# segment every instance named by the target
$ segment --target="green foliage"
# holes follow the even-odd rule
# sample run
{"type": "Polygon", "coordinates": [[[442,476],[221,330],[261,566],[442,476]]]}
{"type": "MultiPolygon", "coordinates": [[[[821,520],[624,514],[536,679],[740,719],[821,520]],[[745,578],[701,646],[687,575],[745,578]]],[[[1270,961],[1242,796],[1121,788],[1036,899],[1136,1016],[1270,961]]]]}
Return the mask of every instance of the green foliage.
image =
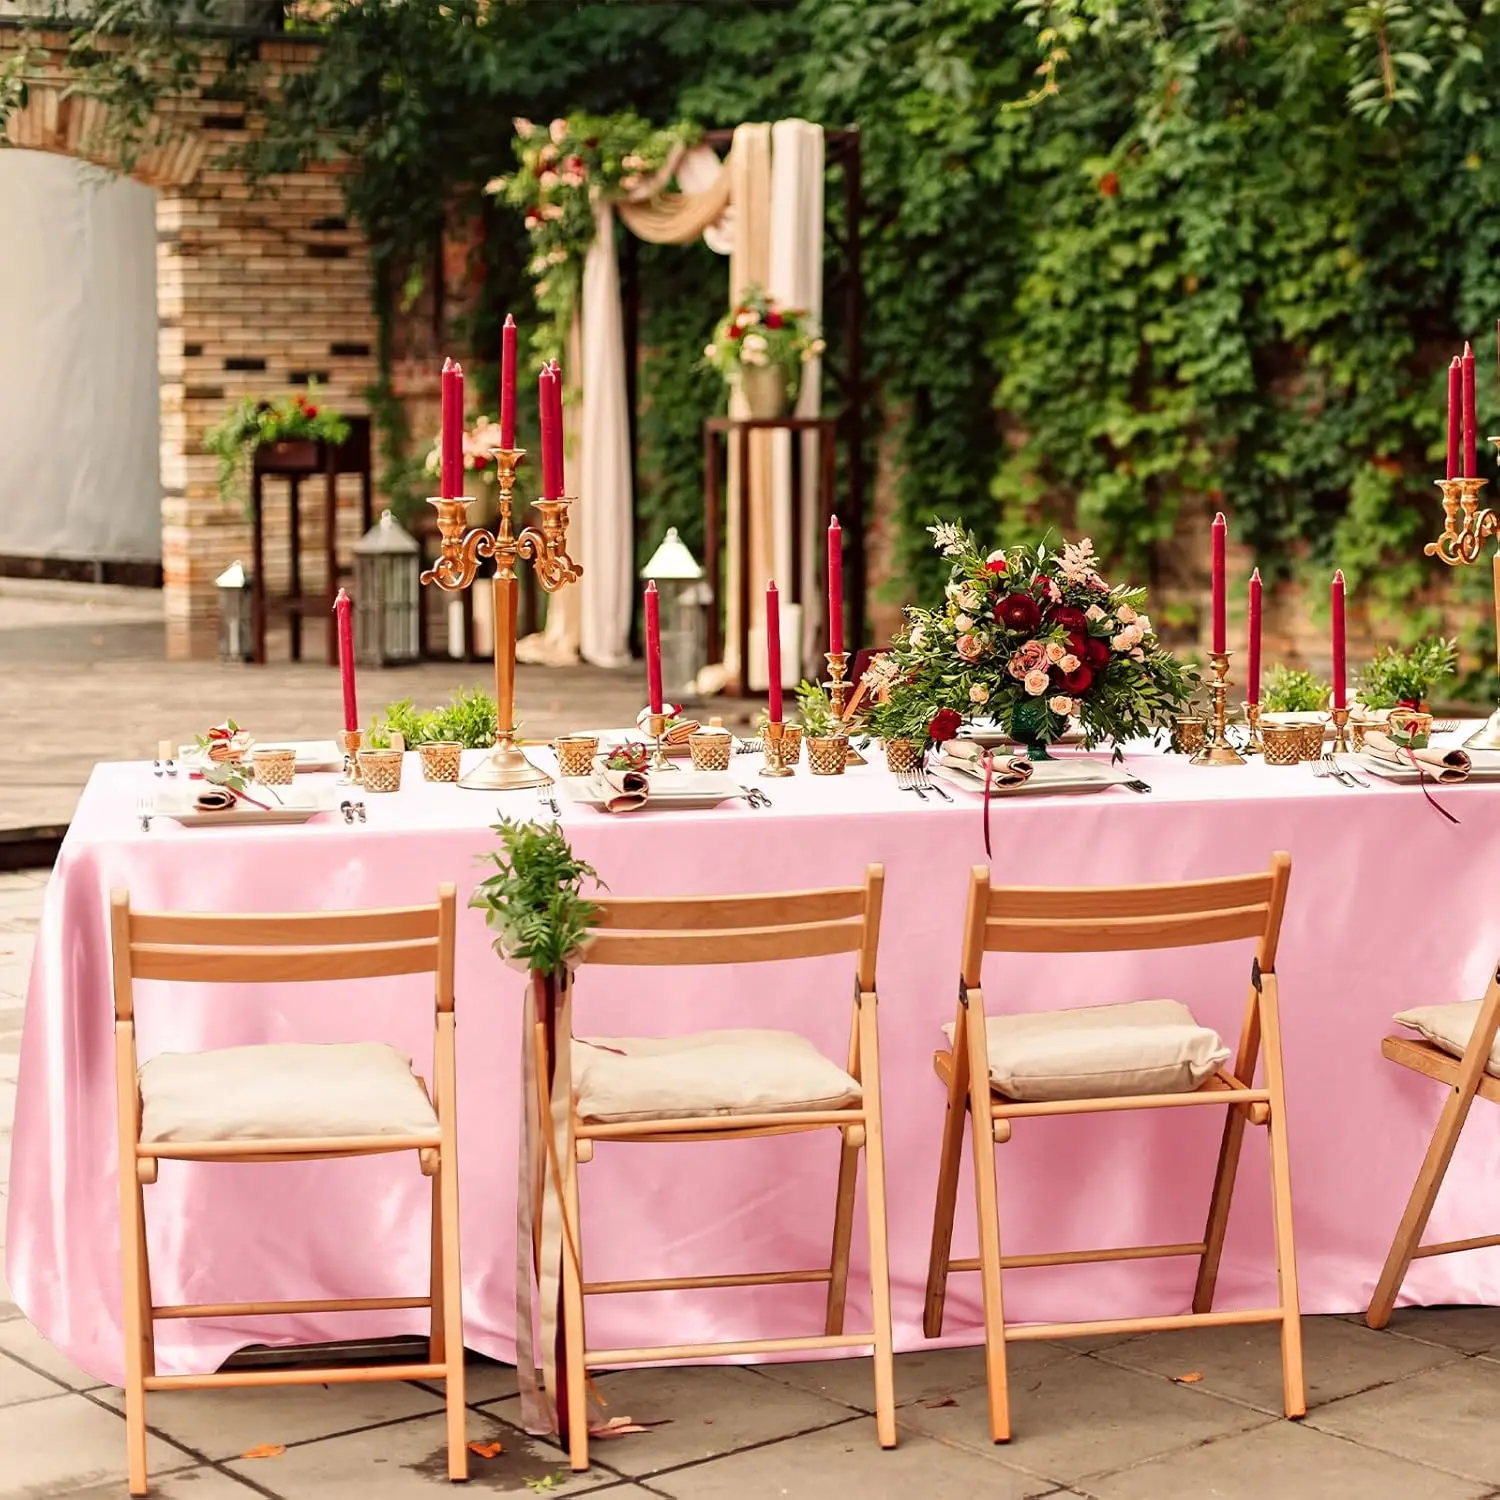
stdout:
{"type": "Polygon", "coordinates": [[[1317,679],[1308,671],[1289,668],[1283,664],[1275,667],[1268,676],[1262,691],[1261,706],[1263,712],[1313,712],[1326,710],[1329,702],[1330,685],[1317,679]]]}
{"type": "Polygon", "coordinates": [[[204,434],[204,449],[219,459],[218,480],[221,498],[246,500],[246,482],[252,457],[259,446],[288,441],[312,441],[338,446],[349,437],[349,424],[339,413],[317,403],[317,383],[309,380],[306,393],[288,394],[268,402],[249,396],[232,407],[223,418],[204,434]]]}
{"type": "Polygon", "coordinates": [[[580,948],[599,907],[582,894],[586,881],[603,890],[593,866],[575,856],[558,823],[519,821],[503,818],[493,827],[503,848],[480,857],[496,867],[495,872],[477,885],[468,905],[485,911],[487,923],[495,933],[494,946],[503,957],[525,963],[533,971],[556,975],[580,948]]]}
{"type": "Polygon", "coordinates": [[[410,698],[395,701],[386,707],[382,721],[377,721],[383,733],[400,732],[409,748],[435,741],[456,742],[466,748],[485,748],[493,745],[497,731],[497,708],[494,698],[482,689],[458,689],[450,701],[425,712],[417,709],[410,698]]]}
{"type": "Polygon", "coordinates": [[[1405,653],[1392,647],[1382,648],[1366,667],[1362,677],[1360,698],[1367,708],[1389,708],[1403,703],[1413,705],[1429,701],[1435,687],[1456,673],[1458,655],[1456,640],[1438,638],[1424,641],[1405,653]]]}
{"type": "Polygon", "coordinates": [[[392,738],[393,726],[376,718],[365,733],[361,745],[361,750],[387,750],[392,748],[392,738]]]}
{"type": "Polygon", "coordinates": [[[838,733],[841,728],[840,721],[833,711],[830,701],[825,691],[819,684],[803,680],[796,690],[801,722],[805,735],[812,737],[826,737],[838,733]]]}

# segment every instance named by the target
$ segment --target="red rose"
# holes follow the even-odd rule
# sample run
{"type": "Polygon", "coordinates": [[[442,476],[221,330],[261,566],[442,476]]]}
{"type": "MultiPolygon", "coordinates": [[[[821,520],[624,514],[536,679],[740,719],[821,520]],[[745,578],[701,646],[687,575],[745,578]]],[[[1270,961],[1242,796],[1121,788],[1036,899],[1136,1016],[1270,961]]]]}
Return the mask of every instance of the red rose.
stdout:
{"type": "Polygon", "coordinates": [[[310,404],[304,403],[302,409],[305,416],[310,419],[316,418],[318,411],[317,407],[310,404]]]}
{"type": "Polygon", "coordinates": [[[1080,666],[1074,671],[1063,676],[1062,683],[1069,695],[1077,697],[1086,693],[1092,685],[1094,674],[1092,668],[1085,664],[1080,666]]]}
{"type": "Polygon", "coordinates": [[[1102,668],[1108,664],[1110,656],[1108,644],[1104,639],[1097,637],[1089,637],[1086,641],[1084,651],[1080,654],[1085,665],[1095,669],[1102,668]]]}
{"type": "Polygon", "coordinates": [[[997,576],[1002,575],[1008,570],[1004,557],[995,557],[988,560],[985,564],[986,573],[997,576]]]}
{"type": "Polygon", "coordinates": [[[776,311],[769,311],[766,315],[764,322],[767,329],[780,329],[783,325],[783,317],[781,313],[776,311]]]}
{"type": "Polygon", "coordinates": [[[1118,175],[1113,172],[1107,172],[1099,180],[1098,187],[1101,195],[1112,198],[1118,196],[1120,186],[1118,175]]]}
{"type": "Polygon", "coordinates": [[[728,337],[732,339],[737,339],[741,337],[742,331],[737,325],[731,325],[728,331],[728,337]]]}
{"type": "Polygon", "coordinates": [[[1068,652],[1083,661],[1087,660],[1089,638],[1083,633],[1076,631],[1070,631],[1067,638],[1067,648],[1068,652]]]}
{"type": "Polygon", "coordinates": [[[1034,631],[1041,623],[1041,610],[1036,600],[1028,594],[1012,593],[1001,599],[995,607],[995,618],[1011,630],[1022,631],[1034,631]]]}
{"type": "Polygon", "coordinates": [[[955,738],[962,721],[959,713],[952,709],[941,709],[933,717],[928,726],[928,736],[935,743],[944,743],[955,738]]]}
{"type": "Polygon", "coordinates": [[[1059,626],[1070,633],[1086,634],[1088,627],[1087,617],[1082,610],[1072,606],[1054,605],[1047,612],[1047,617],[1050,622],[1059,626]]]}

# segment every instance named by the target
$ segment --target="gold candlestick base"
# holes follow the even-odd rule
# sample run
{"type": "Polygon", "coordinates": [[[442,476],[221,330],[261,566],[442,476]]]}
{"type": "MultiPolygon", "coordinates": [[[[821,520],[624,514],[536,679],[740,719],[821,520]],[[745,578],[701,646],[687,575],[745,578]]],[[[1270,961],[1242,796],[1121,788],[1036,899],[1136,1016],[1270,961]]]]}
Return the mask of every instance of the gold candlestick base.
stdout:
{"type": "Polygon", "coordinates": [[[1215,679],[1209,686],[1214,702],[1209,727],[1208,741],[1201,750],[1191,757],[1190,764],[1206,766],[1245,765],[1245,759],[1234,747],[1228,738],[1226,724],[1226,700],[1229,683],[1227,676],[1230,652],[1211,652],[1210,657],[1215,679]]]}
{"type": "Polygon", "coordinates": [[[759,773],[762,777],[773,778],[789,777],[795,774],[794,768],[786,763],[786,754],[783,742],[784,724],[778,722],[768,724],[764,741],[765,751],[765,763],[759,773]]]}
{"type": "Polygon", "coordinates": [[[1348,753],[1352,748],[1348,731],[1348,725],[1351,711],[1345,707],[1331,709],[1331,717],[1334,729],[1333,753],[1348,753]]]}
{"type": "MultiPolygon", "coordinates": [[[[825,652],[831,678],[824,685],[828,692],[831,706],[840,726],[837,733],[847,740],[848,730],[843,722],[851,684],[845,680],[850,656],[847,652],[825,652]]],[[[846,751],[845,765],[863,765],[868,763],[850,742],[846,751]]]]}
{"type": "Polygon", "coordinates": [[[357,757],[363,741],[362,731],[341,731],[338,736],[338,745],[344,756],[343,767],[338,781],[339,785],[353,786],[363,784],[357,757]]]}
{"type": "Polygon", "coordinates": [[[1261,711],[1258,703],[1245,702],[1241,706],[1247,728],[1247,742],[1243,749],[1245,755],[1258,755],[1263,753],[1263,743],[1260,730],[1261,711]]]}
{"type": "Polygon", "coordinates": [[[512,736],[507,733],[501,735],[484,761],[459,779],[457,784],[462,788],[496,791],[532,788],[551,784],[554,778],[547,772],[531,763],[515,745],[512,736]]]}
{"type": "Polygon", "coordinates": [[[652,772],[664,771],[669,772],[677,769],[665,754],[664,742],[668,721],[666,714],[650,714],[647,719],[647,729],[653,740],[655,747],[651,767],[652,772]]]}

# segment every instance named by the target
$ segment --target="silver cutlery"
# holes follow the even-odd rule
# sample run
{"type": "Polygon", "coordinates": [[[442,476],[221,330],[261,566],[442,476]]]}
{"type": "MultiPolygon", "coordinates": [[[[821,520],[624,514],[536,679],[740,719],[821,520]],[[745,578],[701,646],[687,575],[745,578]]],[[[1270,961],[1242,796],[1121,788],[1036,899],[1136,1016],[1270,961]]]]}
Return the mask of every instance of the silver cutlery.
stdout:
{"type": "Polygon", "coordinates": [[[759,788],[741,785],[740,793],[751,807],[757,809],[770,808],[771,800],[765,792],[759,788]]]}
{"type": "Polygon", "coordinates": [[[1323,769],[1313,772],[1316,777],[1334,779],[1341,785],[1347,787],[1368,787],[1369,783],[1356,776],[1338,765],[1332,753],[1325,751],[1320,759],[1323,769]]]}
{"type": "Polygon", "coordinates": [[[155,759],[152,764],[152,771],[154,776],[159,778],[166,774],[165,767],[165,763],[159,759],[155,759]]]}
{"type": "Polygon", "coordinates": [[[896,773],[896,777],[898,790],[914,792],[923,802],[927,801],[926,791],[917,781],[917,774],[915,770],[903,770],[896,773]]]}
{"type": "Polygon", "coordinates": [[[951,803],[955,800],[945,787],[931,777],[925,765],[919,764],[914,770],[917,789],[921,791],[934,791],[946,801],[951,803]]]}
{"type": "Polygon", "coordinates": [[[764,741],[760,738],[738,740],[737,746],[734,753],[739,754],[762,753],[764,749],[764,741]]]}
{"type": "Polygon", "coordinates": [[[1432,733],[1448,733],[1455,732],[1459,727],[1458,722],[1453,720],[1441,720],[1434,723],[1431,730],[1432,733]]]}
{"type": "Polygon", "coordinates": [[[140,821],[142,832],[149,831],[153,810],[153,799],[146,795],[142,795],[137,798],[136,809],[136,814],[140,821]]]}
{"type": "Polygon", "coordinates": [[[357,819],[360,823],[366,823],[366,811],[364,801],[355,801],[347,799],[340,803],[339,808],[346,824],[352,825],[357,819]]]}
{"type": "Polygon", "coordinates": [[[1148,783],[1137,777],[1123,783],[1127,790],[1142,794],[1151,793],[1153,789],[1148,783]]]}
{"type": "Polygon", "coordinates": [[[550,785],[544,784],[537,787],[538,802],[543,806],[549,809],[554,816],[560,816],[560,808],[554,790],[550,785]]]}

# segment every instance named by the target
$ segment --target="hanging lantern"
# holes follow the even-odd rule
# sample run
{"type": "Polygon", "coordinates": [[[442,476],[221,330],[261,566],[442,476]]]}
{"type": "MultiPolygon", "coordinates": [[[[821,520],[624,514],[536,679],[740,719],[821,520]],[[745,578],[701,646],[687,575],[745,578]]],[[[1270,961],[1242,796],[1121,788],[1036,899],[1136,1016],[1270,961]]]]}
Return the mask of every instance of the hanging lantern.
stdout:
{"type": "Polygon", "coordinates": [[[227,662],[249,662],[254,660],[253,605],[249,576],[240,561],[236,561],[215,580],[219,602],[218,642],[220,660],[227,662]]]}
{"type": "Polygon", "coordinates": [[[354,586],[356,659],[363,664],[382,666],[410,663],[419,659],[420,545],[401,527],[389,510],[384,510],[376,524],[354,546],[355,573],[354,586]]]}
{"type": "Polygon", "coordinates": [[[707,662],[707,610],[712,597],[700,567],[673,527],[640,573],[643,579],[655,580],[660,595],[662,674],[665,694],[676,701],[695,695],[697,677],[707,662]]]}

